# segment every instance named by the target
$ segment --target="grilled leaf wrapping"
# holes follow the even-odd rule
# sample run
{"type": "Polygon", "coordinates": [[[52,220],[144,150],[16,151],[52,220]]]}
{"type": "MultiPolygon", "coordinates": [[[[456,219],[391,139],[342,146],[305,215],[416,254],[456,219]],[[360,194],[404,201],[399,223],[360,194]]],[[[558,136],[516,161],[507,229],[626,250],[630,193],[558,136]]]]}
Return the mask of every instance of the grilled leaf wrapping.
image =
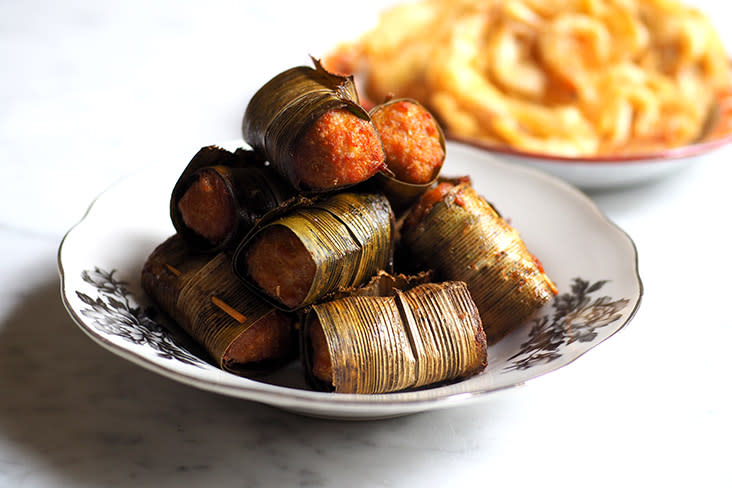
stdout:
{"type": "Polygon", "coordinates": [[[444,134],[439,124],[419,102],[406,98],[394,98],[374,107],[369,112],[373,122],[380,134],[385,149],[386,159],[386,167],[374,176],[372,185],[387,196],[395,212],[399,213],[405,210],[421,196],[437,179],[445,159],[446,149],[444,134]]]}
{"type": "Polygon", "coordinates": [[[171,219],[176,230],[192,248],[202,252],[214,252],[230,248],[239,242],[267,212],[275,209],[294,196],[294,190],[271,169],[263,164],[263,160],[253,152],[241,149],[233,152],[214,146],[209,146],[201,149],[194,157],[180,176],[171,195],[170,210],[171,219]],[[191,224],[183,206],[188,191],[202,179],[215,180],[216,185],[212,185],[206,181],[208,194],[198,200],[188,211],[198,217],[204,227],[215,227],[221,235],[215,238],[203,235],[203,231],[191,224]],[[222,203],[227,207],[226,211],[211,212],[207,207],[214,205],[221,207],[222,203]]]}
{"type": "Polygon", "coordinates": [[[396,289],[388,296],[350,296],[312,306],[304,322],[301,338],[304,368],[311,382],[319,389],[331,389],[339,393],[385,393],[468,377],[477,373],[485,367],[487,359],[487,348],[479,314],[464,283],[458,282],[425,283],[406,291],[396,289]]]}
{"type": "Polygon", "coordinates": [[[416,376],[416,360],[400,317],[396,299],[384,297],[348,297],[337,301],[316,305],[313,309],[319,320],[328,344],[333,374],[332,382],[337,393],[381,393],[409,388],[415,384],[416,376]]]}
{"type": "Polygon", "coordinates": [[[235,251],[233,261],[236,274],[257,291],[264,294],[276,306],[289,310],[299,309],[316,301],[330,293],[362,284],[380,270],[389,270],[392,264],[394,228],[394,217],[387,199],[379,194],[340,193],[308,206],[300,207],[285,215],[267,223],[248,236],[235,251]],[[286,287],[302,290],[294,296],[285,298],[286,287]],[[286,248],[277,248],[287,239],[294,241],[286,248]]]}
{"type": "MultiPolygon", "coordinates": [[[[408,253],[421,264],[435,270],[438,278],[465,281],[479,310],[489,345],[495,343],[556,295],[556,288],[538,261],[528,250],[518,232],[506,223],[492,206],[475,192],[468,183],[460,183],[452,187],[427,209],[418,205],[411,211],[419,215],[411,220],[409,215],[402,231],[402,241],[408,253]]],[[[431,198],[429,194],[425,194],[424,200],[431,198]]]]}
{"type": "Polygon", "coordinates": [[[158,246],[148,258],[142,270],[142,284],[145,291],[161,309],[206,350],[219,367],[232,373],[243,374],[270,369],[295,356],[297,343],[293,317],[274,308],[241,284],[232,272],[230,258],[222,252],[214,256],[191,253],[182,238],[176,234],[158,246]]]}
{"type": "MultiPolygon", "coordinates": [[[[359,105],[357,91],[352,77],[344,77],[327,72],[317,60],[313,59],[315,68],[304,66],[295,67],[278,74],[259,89],[251,99],[245,111],[242,123],[243,139],[267,159],[275,170],[299,190],[315,192],[332,190],[355,184],[367,179],[383,166],[384,158],[380,140],[366,110],[359,105]],[[358,153],[358,159],[348,159],[348,165],[354,167],[361,163],[363,167],[357,179],[347,178],[343,181],[329,181],[316,185],[304,181],[304,173],[329,173],[329,165],[340,158],[335,157],[313,163],[313,167],[303,167],[297,157],[305,153],[309,145],[303,144],[306,134],[326,113],[346,109],[353,127],[333,128],[339,137],[326,141],[338,155],[358,153]],[[364,140],[357,140],[356,132],[363,132],[364,140]],[[342,143],[348,146],[341,151],[342,143]]],[[[341,168],[350,174],[354,168],[341,168]]]]}

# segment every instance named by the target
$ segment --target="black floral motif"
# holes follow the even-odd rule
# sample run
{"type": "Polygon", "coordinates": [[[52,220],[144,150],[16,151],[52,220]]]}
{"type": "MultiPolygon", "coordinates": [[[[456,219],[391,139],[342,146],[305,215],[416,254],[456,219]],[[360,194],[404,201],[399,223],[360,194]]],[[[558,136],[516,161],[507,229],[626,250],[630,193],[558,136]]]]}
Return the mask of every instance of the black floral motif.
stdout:
{"type": "Polygon", "coordinates": [[[99,294],[96,299],[77,290],[76,295],[89,307],[81,310],[82,315],[90,319],[95,328],[104,333],[115,335],[135,344],[148,346],[155,350],[158,356],[167,359],[174,359],[190,365],[205,365],[204,361],[189,352],[175,341],[168,331],[152,319],[139,307],[133,306],[130,301],[131,293],[127,287],[127,283],[114,277],[116,270],[108,272],[96,266],[93,271],[82,271],[81,276],[83,281],[95,287],[99,294]]]}
{"type": "Polygon", "coordinates": [[[533,319],[533,325],[529,333],[529,339],[521,345],[520,351],[509,359],[510,363],[504,371],[525,370],[539,363],[548,363],[562,357],[561,348],[575,342],[586,343],[594,341],[597,337],[597,329],[608,326],[622,317],[621,311],[628,305],[629,299],[613,299],[607,296],[592,298],[590,295],[600,290],[608,281],[603,279],[594,283],[575,277],[570,288],[571,292],[557,296],[552,304],[554,313],[533,319]]]}

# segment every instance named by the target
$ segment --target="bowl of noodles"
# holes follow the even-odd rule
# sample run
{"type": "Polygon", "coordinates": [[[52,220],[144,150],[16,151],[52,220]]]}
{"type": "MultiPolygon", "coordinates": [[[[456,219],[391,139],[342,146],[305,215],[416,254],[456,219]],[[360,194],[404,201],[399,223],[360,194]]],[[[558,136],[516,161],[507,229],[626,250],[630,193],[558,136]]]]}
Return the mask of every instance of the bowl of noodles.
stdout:
{"type": "Polygon", "coordinates": [[[497,157],[546,170],[582,188],[593,189],[641,183],[667,175],[732,142],[732,79],[728,55],[709,18],[699,11],[673,0],[425,0],[397,5],[382,12],[376,25],[357,39],[343,43],[326,56],[324,63],[329,70],[356,75],[364,104],[377,103],[394,96],[416,98],[439,119],[448,137],[493,152],[497,157]]]}

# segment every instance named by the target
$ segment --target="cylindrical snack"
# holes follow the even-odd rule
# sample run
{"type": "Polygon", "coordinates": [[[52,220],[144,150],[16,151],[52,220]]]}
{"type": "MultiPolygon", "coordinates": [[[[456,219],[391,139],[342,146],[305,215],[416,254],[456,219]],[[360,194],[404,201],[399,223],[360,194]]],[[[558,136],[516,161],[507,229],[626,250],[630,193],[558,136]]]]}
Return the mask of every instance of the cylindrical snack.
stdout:
{"type": "Polygon", "coordinates": [[[444,163],[446,152],[444,135],[439,124],[426,108],[414,100],[401,98],[390,100],[373,108],[370,112],[372,120],[380,135],[386,156],[386,168],[378,173],[374,179],[374,184],[387,195],[395,211],[406,209],[411,204],[435,182],[444,163]]]}
{"type": "Polygon", "coordinates": [[[403,390],[471,376],[479,372],[486,366],[488,348],[478,312],[464,283],[456,282],[422,284],[407,291],[394,290],[395,294],[386,297],[364,296],[352,296],[314,305],[305,319],[301,339],[304,345],[302,355],[307,376],[316,387],[342,393],[380,393],[403,390]]]}
{"type": "Polygon", "coordinates": [[[307,306],[331,292],[360,285],[382,269],[390,270],[393,250],[394,217],[386,197],[377,194],[340,193],[306,207],[297,208],[290,213],[264,225],[249,236],[234,252],[234,270],[241,278],[282,308],[292,310],[307,306]]]}
{"type": "Polygon", "coordinates": [[[142,271],[142,287],[159,307],[207,351],[214,361],[224,370],[238,374],[266,371],[294,357],[297,344],[293,316],[274,308],[240,283],[232,271],[230,258],[222,252],[213,257],[200,254],[192,254],[181,237],[176,234],[157,247],[146,261],[142,271]]]}
{"type": "Polygon", "coordinates": [[[279,206],[294,195],[295,191],[270,168],[264,165],[256,155],[250,151],[239,150],[233,153],[214,146],[202,149],[193,159],[179,179],[172,192],[170,208],[171,218],[177,231],[194,250],[210,252],[222,250],[233,246],[269,211],[279,206]]]}
{"type": "Polygon", "coordinates": [[[473,376],[486,366],[487,344],[479,313],[467,287],[464,282],[425,283],[406,292],[397,291],[397,297],[403,314],[403,318],[417,362],[415,387],[428,385],[437,382],[473,376]]]}
{"type": "Polygon", "coordinates": [[[556,287],[546,274],[538,259],[529,252],[517,231],[508,225],[490,204],[477,194],[468,183],[454,184],[443,182],[427,192],[406,218],[402,230],[402,241],[408,254],[424,266],[434,269],[440,279],[465,281],[479,310],[489,345],[495,343],[547,302],[557,293],[556,287]]]}
{"type": "Polygon", "coordinates": [[[396,300],[391,297],[348,297],[314,306],[314,316],[307,333],[313,338],[313,370],[326,385],[330,385],[339,393],[381,393],[406,389],[414,385],[416,381],[416,364],[406,331],[401,320],[396,300]]]}
{"type": "Polygon", "coordinates": [[[299,190],[314,192],[328,191],[357,184],[368,179],[383,167],[385,158],[380,138],[367,113],[359,104],[356,90],[351,77],[343,77],[328,72],[314,59],[315,69],[304,66],[296,67],[280,73],[259,89],[251,99],[246,109],[242,124],[243,139],[270,161],[273,168],[299,190]]]}
{"type": "Polygon", "coordinates": [[[370,112],[371,118],[381,137],[386,156],[386,167],[397,180],[413,184],[426,184],[432,182],[437,178],[445,158],[445,141],[441,128],[429,111],[416,101],[409,99],[392,99],[373,108],[370,112]]]}

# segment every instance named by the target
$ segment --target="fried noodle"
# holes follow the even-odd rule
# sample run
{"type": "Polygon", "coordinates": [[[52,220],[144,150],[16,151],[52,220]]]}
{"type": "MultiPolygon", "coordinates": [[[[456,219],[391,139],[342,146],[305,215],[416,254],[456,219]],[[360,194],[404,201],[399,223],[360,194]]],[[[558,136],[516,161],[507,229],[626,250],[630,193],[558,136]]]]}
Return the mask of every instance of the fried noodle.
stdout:
{"type": "Polygon", "coordinates": [[[412,97],[420,101],[435,114],[450,135],[514,147],[520,150],[573,157],[577,156],[642,153],[689,144],[701,138],[719,97],[730,88],[730,68],[725,50],[709,19],[699,11],[670,0],[426,0],[398,5],[382,13],[378,25],[359,39],[339,47],[325,62],[330,69],[363,76],[366,97],[378,103],[388,96],[412,97]]]}

